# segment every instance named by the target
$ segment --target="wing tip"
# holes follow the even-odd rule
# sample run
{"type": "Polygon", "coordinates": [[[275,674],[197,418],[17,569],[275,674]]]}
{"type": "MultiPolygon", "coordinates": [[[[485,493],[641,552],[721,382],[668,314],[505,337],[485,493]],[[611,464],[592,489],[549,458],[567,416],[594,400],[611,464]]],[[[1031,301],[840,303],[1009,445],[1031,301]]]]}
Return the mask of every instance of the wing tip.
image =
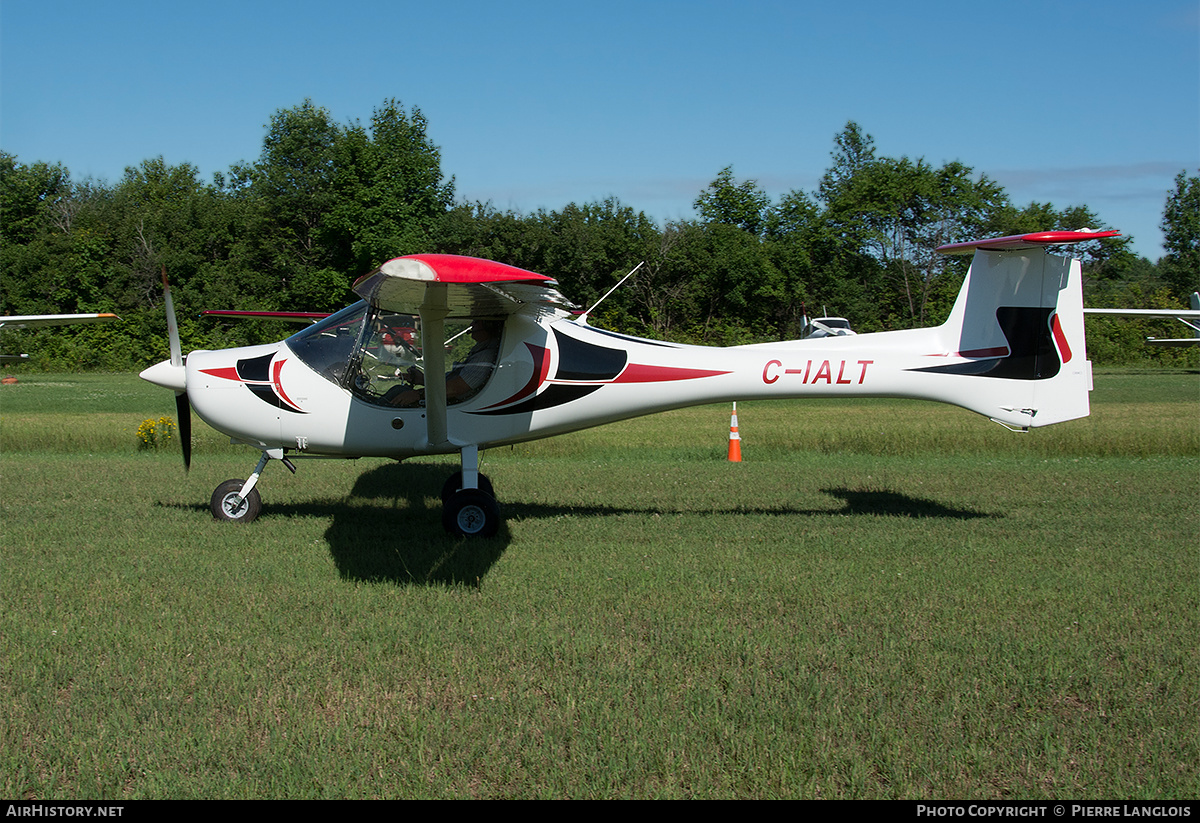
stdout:
{"type": "Polygon", "coordinates": [[[524,281],[545,284],[555,282],[553,278],[514,266],[482,258],[450,254],[416,254],[393,258],[382,265],[378,271],[390,276],[426,282],[469,284],[524,281]]]}

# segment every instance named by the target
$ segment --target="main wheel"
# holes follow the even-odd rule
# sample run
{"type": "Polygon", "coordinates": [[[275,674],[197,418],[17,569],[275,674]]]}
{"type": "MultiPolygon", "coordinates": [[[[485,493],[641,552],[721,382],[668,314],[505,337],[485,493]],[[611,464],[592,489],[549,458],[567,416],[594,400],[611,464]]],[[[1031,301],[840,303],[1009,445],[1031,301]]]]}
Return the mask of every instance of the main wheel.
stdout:
{"type": "Polygon", "coordinates": [[[496,534],[500,525],[501,517],[498,504],[492,496],[478,489],[462,489],[452,493],[443,508],[443,526],[449,534],[470,537],[490,537],[496,534]]]}
{"type": "MultiPolygon", "coordinates": [[[[453,474],[446,480],[441,493],[441,498],[444,506],[447,503],[453,494],[462,488],[462,472],[458,471],[453,474]]],[[[491,497],[495,497],[493,486],[488,476],[482,473],[478,473],[478,489],[484,492],[491,497]]]]}
{"type": "Polygon", "coordinates": [[[210,508],[215,520],[246,523],[254,521],[261,511],[261,498],[256,488],[252,489],[244,500],[238,501],[238,493],[246,481],[238,479],[230,479],[218,486],[211,497],[210,508]]]}

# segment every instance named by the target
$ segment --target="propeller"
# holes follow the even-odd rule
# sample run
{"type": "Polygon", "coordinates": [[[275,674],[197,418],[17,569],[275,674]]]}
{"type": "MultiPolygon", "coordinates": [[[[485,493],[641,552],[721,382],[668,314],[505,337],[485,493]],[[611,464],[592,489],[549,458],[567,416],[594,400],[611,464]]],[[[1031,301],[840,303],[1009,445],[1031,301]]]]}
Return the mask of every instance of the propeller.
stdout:
{"type": "MultiPolygon", "coordinates": [[[[170,365],[173,371],[183,370],[183,361],[180,338],[166,271],[163,264],[162,277],[170,352],[170,365]]],[[[185,471],[190,470],[191,454],[191,415],[190,404],[186,390],[186,381],[184,380],[182,389],[177,389],[175,393],[179,436],[182,447],[185,471]]]]}

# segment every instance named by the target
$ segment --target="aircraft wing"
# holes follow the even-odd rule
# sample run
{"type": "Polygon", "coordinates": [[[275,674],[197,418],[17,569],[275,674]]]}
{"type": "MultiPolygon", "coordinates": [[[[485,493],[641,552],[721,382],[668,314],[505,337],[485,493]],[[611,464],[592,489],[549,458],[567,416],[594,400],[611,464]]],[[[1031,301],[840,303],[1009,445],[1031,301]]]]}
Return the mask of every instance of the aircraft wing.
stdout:
{"type": "Polygon", "coordinates": [[[1200,336],[1189,338],[1161,338],[1147,337],[1145,343],[1149,345],[1175,347],[1200,346],[1200,336]]]}
{"type": "Polygon", "coordinates": [[[447,317],[460,318],[509,315],[528,305],[539,305],[561,309],[574,308],[558,290],[552,278],[508,265],[466,256],[438,254],[422,254],[395,258],[354,282],[353,291],[374,305],[396,313],[421,314],[423,307],[428,308],[432,294],[437,293],[436,301],[447,317]]]}
{"type": "Polygon", "coordinates": [[[275,319],[294,322],[312,323],[329,316],[329,313],[308,312],[247,311],[242,310],[202,310],[201,317],[222,317],[238,319],[275,319]]]}
{"type": "Polygon", "coordinates": [[[1084,314],[1138,317],[1153,317],[1176,318],[1182,319],[1187,318],[1200,318],[1200,310],[1143,309],[1084,308],[1084,314]]]}
{"type": "Polygon", "coordinates": [[[104,322],[121,319],[116,315],[109,313],[94,313],[90,314],[67,314],[16,316],[0,316],[0,328],[9,329],[22,329],[47,326],[104,322]]]}
{"type": "Polygon", "coordinates": [[[1133,317],[1151,317],[1174,318],[1179,320],[1195,332],[1191,338],[1147,338],[1146,343],[1150,345],[1165,346],[1200,346],[1200,293],[1194,292],[1190,298],[1191,310],[1153,309],[1084,308],[1084,314],[1133,317]]]}

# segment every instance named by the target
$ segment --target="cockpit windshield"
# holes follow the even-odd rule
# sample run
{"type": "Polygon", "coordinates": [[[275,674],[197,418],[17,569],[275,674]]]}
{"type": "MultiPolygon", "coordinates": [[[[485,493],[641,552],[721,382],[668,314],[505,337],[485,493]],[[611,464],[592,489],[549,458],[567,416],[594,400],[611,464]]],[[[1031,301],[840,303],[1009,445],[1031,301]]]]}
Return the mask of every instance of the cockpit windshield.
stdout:
{"type": "MultiPolygon", "coordinates": [[[[420,319],[413,315],[399,314],[371,307],[364,300],[288,338],[287,344],[296,355],[323,377],[344,387],[369,403],[391,406],[415,406],[423,404],[424,367],[420,319]]],[[[485,319],[474,322],[447,320],[445,324],[446,362],[458,364],[445,378],[448,403],[462,402],[477,393],[490,377],[495,366],[503,322],[485,319]]]]}
{"type": "Polygon", "coordinates": [[[368,308],[366,301],[360,301],[312,325],[288,338],[285,342],[291,350],[312,369],[327,379],[339,384],[343,382],[350,356],[361,334],[364,317],[368,308]]]}

